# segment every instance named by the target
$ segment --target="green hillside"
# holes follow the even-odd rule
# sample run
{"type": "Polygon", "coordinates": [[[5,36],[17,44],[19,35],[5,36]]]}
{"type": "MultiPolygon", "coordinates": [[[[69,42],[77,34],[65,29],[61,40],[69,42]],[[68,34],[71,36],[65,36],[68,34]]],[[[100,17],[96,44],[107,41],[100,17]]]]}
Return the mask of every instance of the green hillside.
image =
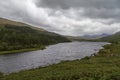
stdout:
{"type": "MultiPolygon", "coordinates": [[[[101,38],[101,41],[105,41],[112,42],[111,44],[107,45],[104,46],[104,49],[102,49],[97,53],[99,54],[94,54],[94,56],[86,57],[80,60],[68,61],[62,62],[58,64],[51,65],[46,67],[42,67],[35,69],[28,70],[17,72],[19,73],[12,73],[8,75],[2,75],[4,74],[0,73],[0,80],[120,80],[120,32],[119,32],[115,34],[107,37],[101,38]]],[[[54,36],[59,36],[53,33],[51,38],[51,35],[49,35],[50,37],[50,43],[53,43],[56,41],[56,43],[59,42],[64,41],[69,41],[62,37],[57,37],[55,38],[54,36]],[[53,42],[51,40],[52,38],[53,40],[53,42]],[[59,41],[58,39],[59,39],[61,40],[59,41]]],[[[31,28],[25,30],[21,28],[23,30],[16,30],[17,32],[24,31],[27,35],[28,37],[28,31],[29,33],[31,32],[31,28]]],[[[44,33],[42,32],[36,31],[38,32],[32,30],[35,35],[38,33],[39,35],[44,33]]],[[[11,25],[9,25],[1,27],[1,31],[3,29],[9,28],[7,27],[11,25]]],[[[44,40],[49,40],[46,36],[44,40]]],[[[11,30],[11,32],[7,31],[10,35],[12,32],[11,30]]],[[[41,44],[43,45],[47,45],[46,42],[45,44],[41,44]]],[[[43,34],[46,35],[48,36],[48,34],[43,34]]],[[[22,37],[23,40],[23,38],[27,39],[24,37],[22,37]]],[[[25,27],[23,28],[27,28],[29,27],[25,27]]],[[[15,28],[11,28],[9,29],[13,29],[15,28]]]]}
{"type": "Polygon", "coordinates": [[[27,70],[16,73],[14,73],[7,75],[2,75],[1,73],[1,80],[120,80],[120,44],[119,37],[120,39],[119,33],[115,33],[117,34],[110,36],[102,38],[104,39],[104,40],[113,42],[113,43],[109,45],[105,45],[103,49],[98,52],[98,54],[94,54],[94,56],[88,57],[86,57],[81,60],[68,61],[46,67],[42,67],[35,69],[27,70]],[[114,42],[115,41],[117,42],[114,42]]]}
{"type": "MultiPolygon", "coordinates": [[[[88,57],[86,57],[81,60],[68,61],[59,63],[60,64],[51,65],[47,67],[42,67],[35,69],[27,70],[16,73],[14,73],[7,75],[2,75],[1,73],[0,80],[120,80],[120,43],[113,43],[109,45],[105,45],[103,49],[98,52],[98,54],[94,54],[94,56],[88,57]]],[[[120,40],[116,41],[119,42],[119,41],[120,40]]],[[[118,38],[113,38],[116,39],[118,38]]]]}
{"type": "Polygon", "coordinates": [[[101,38],[101,40],[111,42],[116,42],[120,41],[120,32],[116,32],[118,33],[105,37],[101,38]]]}
{"type": "Polygon", "coordinates": [[[26,24],[21,23],[17,22],[15,22],[7,20],[1,18],[0,21],[0,54],[7,53],[12,53],[21,52],[37,49],[41,49],[45,48],[45,46],[52,44],[60,43],[61,42],[65,42],[69,41],[69,40],[62,36],[57,34],[46,31],[42,29],[40,29],[34,28],[26,24]]]}

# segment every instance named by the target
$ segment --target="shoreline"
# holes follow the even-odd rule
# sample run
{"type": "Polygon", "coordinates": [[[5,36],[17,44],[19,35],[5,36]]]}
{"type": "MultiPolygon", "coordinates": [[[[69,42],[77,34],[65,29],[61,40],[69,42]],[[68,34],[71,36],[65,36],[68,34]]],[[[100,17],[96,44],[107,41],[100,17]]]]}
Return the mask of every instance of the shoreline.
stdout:
{"type": "MultiPolygon", "coordinates": [[[[21,49],[17,50],[5,51],[0,51],[0,55],[15,54],[25,52],[35,51],[38,50],[42,50],[47,49],[45,48],[51,45],[59,44],[61,43],[53,43],[55,44],[43,45],[41,47],[31,48],[21,49]]],[[[63,43],[67,43],[65,42],[60,42],[63,43]]],[[[71,42],[72,42],[72,41],[71,40],[71,42]]],[[[69,43],[69,42],[68,41],[68,43],[69,43]]]]}
{"type": "MultiPolygon", "coordinates": [[[[57,65],[65,62],[73,62],[77,60],[81,61],[80,60],[88,59],[92,57],[95,57],[98,53],[99,55],[100,50],[105,49],[104,46],[108,45],[110,45],[110,43],[108,43],[103,46],[100,46],[104,48],[101,49],[96,53],[91,54],[90,56],[86,56],[80,59],[72,60],[68,60],[62,61],[58,63],[54,64],[50,64],[46,66],[40,66],[36,68],[23,70],[17,72],[7,73],[2,73],[5,74],[9,74],[7,75],[17,73],[25,71],[33,70],[41,68],[48,67],[53,65],[57,65]]],[[[39,49],[36,48],[32,48],[34,49],[26,49],[25,48],[26,52],[32,51],[41,50],[43,50],[47,48],[42,49],[38,48],[39,49]],[[28,51],[28,50],[29,50],[30,51],[28,51]]],[[[88,41],[81,41],[84,42],[90,42],[88,41]]],[[[78,41],[72,41],[75,42],[80,42],[78,41]]],[[[62,43],[58,43],[56,44],[60,44],[62,43]]],[[[50,46],[49,44],[47,47],[50,46]]],[[[22,52],[17,52],[20,53],[22,52]]],[[[67,43],[69,43],[68,41],[67,43]]],[[[23,52],[25,52],[24,50],[23,52]]],[[[14,54],[13,52],[12,54],[14,54]]],[[[94,42],[93,41],[93,43],[94,43],[94,42]]],[[[105,43],[106,43],[106,42],[105,41],[105,43]]],[[[54,44],[53,43],[53,45],[54,45],[54,44]]],[[[8,52],[8,54],[9,54],[9,53],[8,52]]],[[[15,52],[15,54],[16,54],[16,53],[15,52]]]]}
{"type": "MultiPolygon", "coordinates": [[[[68,61],[76,61],[76,60],[81,60],[85,58],[86,59],[86,58],[89,58],[94,56],[99,53],[98,53],[101,49],[99,49],[97,53],[94,53],[88,56],[86,56],[80,59],[75,59],[75,60],[65,60],[58,63],[56,63],[55,64],[53,63],[53,64],[49,64],[45,66],[40,66],[35,68],[31,68],[31,69],[24,69],[24,70],[16,71],[17,72],[3,73],[3,74],[12,74],[12,73],[18,73],[22,71],[34,70],[34,69],[43,68],[43,67],[48,67],[52,65],[56,65],[63,62],[68,62],[68,61]]],[[[43,47],[43,48],[30,48],[31,49],[13,50],[13,51],[4,51],[2,53],[0,52],[0,55],[11,55],[11,54],[19,54],[19,53],[24,53],[24,52],[32,52],[32,51],[43,50],[46,49],[47,47],[51,46],[51,45],[48,45],[49,46],[43,47]]],[[[106,42],[102,42],[102,43],[106,43],[105,45],[101,46],[103,50],[105,45],[109,45],[109,43],[106,42]]],[[[63,42],[63,43],[57,43],[57,44],[63,44],[63,43],[71,43],[71,42],[63,42]]],[[[90,41],[80,41],[80,42],[90,42],[90,41]]],[[[79,42],[79,41],[72,41],[72,42],[79,42]]],[[[96,43],[96,42],[92,42],[92,43],[96,43]]],[[[56,45],[56,44],[52,44],[52,45],[56,45]]],[[[99,42],[98,42],[99,43],[99,42]]],[[[101,43],[101,42],[100,42],[101,43]]]]}
{"type": "Polygon", "coordinates": [[[120,68],[117,67],[120,66],[119,62],[120,60],[120,54],[118,57],[119,52],[120,52],[119,48],[120,44],[108,44],[104,46],[103,45],[104,49],[101,49],[96,55],[88,57],[86,57],[80,60],[66,61],[64,61],[60,63],[47,66],[43,67],[35,68],[36,69],[24,70],[19,72],[13,73],[7,75],[3,75],[3,79],[10,80],[14,79],[17,80],[27,80],[25,79],[31,80],[35,80],[39,79],[44,80],[59,80],[63,79],[70,80],[76,80],[75,76],[77,76],[77,78],[81,80],[82,79],[88,80],[90,79],[95,80],[93,79],[100,80],[108,80],[112,79],[115,80],[115,79],[112,78],[116,77],[114,78],[119,77],[116,80],[119,80],[120,75],[120,68]],[[111,51],[111,52],[108,51],[112,50],[111,51]],[[25,76],[26,74],[26,78],[25,76]],[[22,76],[19,76],[20,75],[22,76]]]}
{"type": "MultiPolygon", "coordinates": [[[[31,48],[21,49],[17,50],[5,51],[0,51],[0,55],[2,55],[15,54],[25,52],[35,51],[38,50],[42,50],[47,49],[45,48],[51,45],[55,45],[56,44],[50,44],[50,45],[46,45],[42,47],[31,48]]],[[[90,41],[70,41],[73,42],[92,42],[90,41]]],[[[62,44],[60,43],[55,43],[58,44],[62,44]]],[[[67,42],[63,42],[61,43],[65,43],[67,42]]],[[[67,43],[69,43],[68,41],[67,43]]],[[[100,42],[100,41],[99,40],[99,42],[100,42]]],[[[101,40],[101,42],[102,42],[102,41],[101,40]]]]}
{"type": "Polygon", "coordinates": [[[25,52],[35,51],[38,50],[42,50],[46,48],[44,47],[42,48],[32,48],[24,49],[16,50],[8,51],[4,51],[0,52],[0,55],[3,55],[14,54],[25,52]]]}

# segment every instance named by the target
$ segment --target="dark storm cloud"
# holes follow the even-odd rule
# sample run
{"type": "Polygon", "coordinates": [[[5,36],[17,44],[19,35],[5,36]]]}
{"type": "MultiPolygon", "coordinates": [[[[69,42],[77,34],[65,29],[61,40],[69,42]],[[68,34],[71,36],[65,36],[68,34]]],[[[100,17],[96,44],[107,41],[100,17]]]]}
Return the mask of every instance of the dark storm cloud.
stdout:
{"type": "Polygon", "coordinates": [[[112,9],[108,9],[104,8],[100,9],[90,8],[92,9],[85,9],[84,17],[85,16],[92,18],[97,18],[110,19],[115,19],[120,20],[120,8],[112,9]]]}
{"type": "Polygon", "coordinates": [[[38,27],[41,27],[50,31],[58,33],[65,35],[70,35],[77,36],[90,34],[93,35],[106,33],[111,34],[120,30],[120,7],[120,0],[1,0],[0,5],[0,16],[3,17],[10,19],[28,23],[34,25],[38,27]]]}
{"type": "Polygon", "coordinates": [[[85,11],[84,16],[85,16],[93,18],[118,18],[119,20],[120,16],[120,0],[36,0],[36,4],[38,7],[42,7],[40,6],[54,9],[59,9],[59,8],[63,9],[76,8],[83,8],[85,11]]]}
{"type": "Polygon", "coordinates": [[[114,8],[119,8],[120,7],[119,3],[120,5],[120,1],[118,0],[36,0],[36,3],[38,7],[44,6],[42,7],[56,8],[60,8],[67,9],[72,7],[76,8],[74,7],[78,8],[80,7],[87,8],[99,8],[97,9],[101,8],[105,8],[109,9],[114,8]]]}

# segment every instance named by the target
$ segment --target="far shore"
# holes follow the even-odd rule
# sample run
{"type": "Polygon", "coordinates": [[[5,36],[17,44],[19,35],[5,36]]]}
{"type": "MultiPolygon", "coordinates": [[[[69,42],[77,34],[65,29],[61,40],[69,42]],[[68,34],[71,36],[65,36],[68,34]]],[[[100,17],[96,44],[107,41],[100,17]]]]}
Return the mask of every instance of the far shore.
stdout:
{"type": "MultiPolygon", "coordinates": [[[[42,47],[37,47],[37,48],[26,48],[26,49],[20,49],[20,50],[0,51],[0,55],[6,55],[6,54],[15,54],[15,53],[30,52],[30,51],[43,50],[46,49],[46,47],[50,45],[42,46],[42,47]]],[[[93,42],[93,41],[77,41],[77,42],[93,42]]],[[[95,42],[100,42],[100,41],[95,41],[95,42]]],[[[72,41],[72,42],[75,42],[75,41],[72,41]]],[[[54,44],[51,44],[51,45],[54,45],[54,44]]],[[[59,44],[58,42],[57,44],[59,44]]],[[[102,42],[102,41],[101,42],[102,42]]],[[[63,42],[64,43],[64,42],[63,42]]]]}
{"type": "Polygon", "coordinates": [[[19,53],[26,52],[30,52],[31,51],[42,50],[46,48],[44,47],[40,48],[34,48],[22,49],[18,50],[6,51],[2,51],[1,50],[0,55],[11,54],[19,53]]]}

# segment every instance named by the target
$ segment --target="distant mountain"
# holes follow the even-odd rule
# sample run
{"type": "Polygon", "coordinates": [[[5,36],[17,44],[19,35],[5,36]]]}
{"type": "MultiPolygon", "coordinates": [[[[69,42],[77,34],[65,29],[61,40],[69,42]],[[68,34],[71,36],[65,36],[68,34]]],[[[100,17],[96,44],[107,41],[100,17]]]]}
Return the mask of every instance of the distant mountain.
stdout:
{"type": "Polygon", "coordinates": [[[0,54],[3,51],[11,51],[24,49],[37,48],[42,48],[48,45],[53,44],[59,43],[62,42],[67,42],[70,41],[66,38],[58,34],[46,31],[46,30],[40,28],[36,28],[24,23],[18,22],[13,21],[1,18],[0,19],[0,54]]]}
{"type": "Polygon", "coordinates": [[[101,38],[101,40],[113,42],[118,42],[119,41],[120,43],[120,32],[118,32],[112,35],[110,35],[106,37],[101,38]]]}
{"type": "Polygon", "coordinates": [[[101,38],[103,37],[110,36],[107,34],[102,34],[100,35],[90,35],[78,36],[66,36],[66,38],[70,39],[68,40],[77,41],[96,41],[101,38]]]}
{"type": "Polygon", "coordinates": [[[97,39],[108,36],[110,35],[108,34],[102,33],[104,34],[98,35],[87,35],[81,36],[81,38],[88,39],[97,39]]]}
{"type": "Polygon", "coordinates": [[[120,32],[117,32],[116,35],[120,35],[120,32]]]}

